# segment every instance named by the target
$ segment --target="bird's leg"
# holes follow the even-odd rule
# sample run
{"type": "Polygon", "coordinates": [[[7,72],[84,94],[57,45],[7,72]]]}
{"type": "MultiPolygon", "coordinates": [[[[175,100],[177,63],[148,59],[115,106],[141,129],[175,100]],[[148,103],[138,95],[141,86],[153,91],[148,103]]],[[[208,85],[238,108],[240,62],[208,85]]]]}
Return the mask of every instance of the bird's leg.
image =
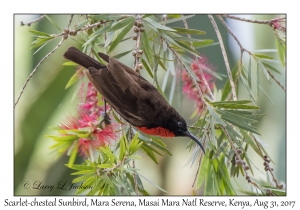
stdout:
{"type": "Polygon", "coordinates": [[[105,112],[107,111],[106,108],[106,101],[104,98],[104,116],[103,116],[105,124],[110,124],[111,122],[111,121],[107,113],[105,112]]]}

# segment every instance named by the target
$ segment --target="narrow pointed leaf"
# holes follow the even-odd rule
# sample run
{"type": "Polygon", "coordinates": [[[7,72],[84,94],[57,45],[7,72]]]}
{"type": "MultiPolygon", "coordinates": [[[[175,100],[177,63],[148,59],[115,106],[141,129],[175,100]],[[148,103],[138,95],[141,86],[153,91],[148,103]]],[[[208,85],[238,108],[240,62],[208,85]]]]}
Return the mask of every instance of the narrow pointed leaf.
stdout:
{"type": "Polygon", "coordinates": [[[47,15],[44,16],[60,31],[62,31],[56,22],[51,18],[47,15]]]}
{"type": "Polygon", "coordinates": [[[113,26],[109,29],[108,30],[107,32],[115,31],[122,28],[126,26],[135,20],[136,19],[132,16],[133,17],[128,17],[122,20],[121,20],[118,22],[113,26]]]}
{"type": "Polygon", "coordinates": [[[132,20],[127,26],[123,28],[123,29],[120,33],[116,38],[117,39],[113,40],[109,49],[108,52],[109,53],[120,43],[125,36],[131,29],[133,25],[134,20],[132,20]]]}
{"type": "Polygon", "coordinates": [[[159,24],[163,24],[162,25],[171,23],[179,21],[190,18],[196,15],[189,15],[187,16],[183,16],[178,18],[174,18],[159,22],[161,23],[159,24]]]}
{"type": "Polygon", "coordinates": [[[276,35],[276,46],[278,51],[278,55],[281,62],[283,68],[285,65],[285,50],[278,37],[276,35]]]}
{"type": "Polygon", "coordinates": [[[178,33],[187,34],[194,34],[201,35],[205,35],[206,33],[205,31],[195,30],[197,29],[192,29],[182,28],[174,27],[172,28],[178,32],[178,33]]]}
{"type": "Polygon", "coordinates": [[[161,23],[158,23],[155,21],[149,18],[143,18],[143,20],[145,20],[151,27],[152,25],[152,29],[154,26],[154,28],[168,31],[172,31],[176,32],[177,31],[173,29],[160,24],[161,23]]]}
{"type": "Polygon", "coordinates": [[[88,23],[89,23],[90,20],[86,19],[88,20],[85,20],[79,23],[75,28],[75,30],[79,30],[80,29],[88,23]]]}
{"type": "Polygon", "coordinates": [[[141,39],[142,43],[144,52],[147,59],[152,69],[153,67],[153,55],[149,40],[146,30],[143,34],[142,32],[141,39]]]}

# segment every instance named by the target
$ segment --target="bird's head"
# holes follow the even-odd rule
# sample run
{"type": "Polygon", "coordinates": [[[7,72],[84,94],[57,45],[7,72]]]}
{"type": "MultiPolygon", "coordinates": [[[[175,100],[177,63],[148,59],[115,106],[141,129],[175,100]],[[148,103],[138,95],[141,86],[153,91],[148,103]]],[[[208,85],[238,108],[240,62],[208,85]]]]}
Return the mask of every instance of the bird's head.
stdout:
{"type": "Polygon", "coordinates": [[[186,122],[185,121],[182,117],[177,118],[173,119],[170,124],[171,128],[171,129],[177,137],[182,136],[191,138],[194,141],[200,146],[204,153],[205,153],[204,147],[203,146],[199,140],[191,133],[188,131],[186,122]]]}

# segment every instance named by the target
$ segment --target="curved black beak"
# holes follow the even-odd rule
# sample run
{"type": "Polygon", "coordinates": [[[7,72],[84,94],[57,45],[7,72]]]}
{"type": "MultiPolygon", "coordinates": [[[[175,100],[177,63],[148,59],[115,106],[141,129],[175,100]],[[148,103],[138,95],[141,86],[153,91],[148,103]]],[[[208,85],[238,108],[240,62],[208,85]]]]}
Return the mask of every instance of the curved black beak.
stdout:
{"type": "Polygon", "coordinates": [[[192,134],[188,131],[184,131],[185,135],[186,136],[190,138],[198,144],[203,151],[205,155],[205,151],[203,146],[199,140],[192,134]]]}

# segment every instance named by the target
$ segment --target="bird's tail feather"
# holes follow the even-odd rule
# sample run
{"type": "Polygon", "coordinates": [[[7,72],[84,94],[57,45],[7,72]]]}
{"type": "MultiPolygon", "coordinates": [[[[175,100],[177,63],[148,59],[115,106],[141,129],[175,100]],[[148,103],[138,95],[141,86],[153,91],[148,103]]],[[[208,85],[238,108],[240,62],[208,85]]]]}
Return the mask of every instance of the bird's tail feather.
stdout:
{"type": "Polygon", "coordinates": [[[81,51],[74,47],[69,47],[67,51],[63,54],[63,57],[76,63],[88,69],[89,67],[93,67],[97,69],[100,69],[105,68],[105,65],[99,63],[99,62],[83,53],[81,51]]]}

